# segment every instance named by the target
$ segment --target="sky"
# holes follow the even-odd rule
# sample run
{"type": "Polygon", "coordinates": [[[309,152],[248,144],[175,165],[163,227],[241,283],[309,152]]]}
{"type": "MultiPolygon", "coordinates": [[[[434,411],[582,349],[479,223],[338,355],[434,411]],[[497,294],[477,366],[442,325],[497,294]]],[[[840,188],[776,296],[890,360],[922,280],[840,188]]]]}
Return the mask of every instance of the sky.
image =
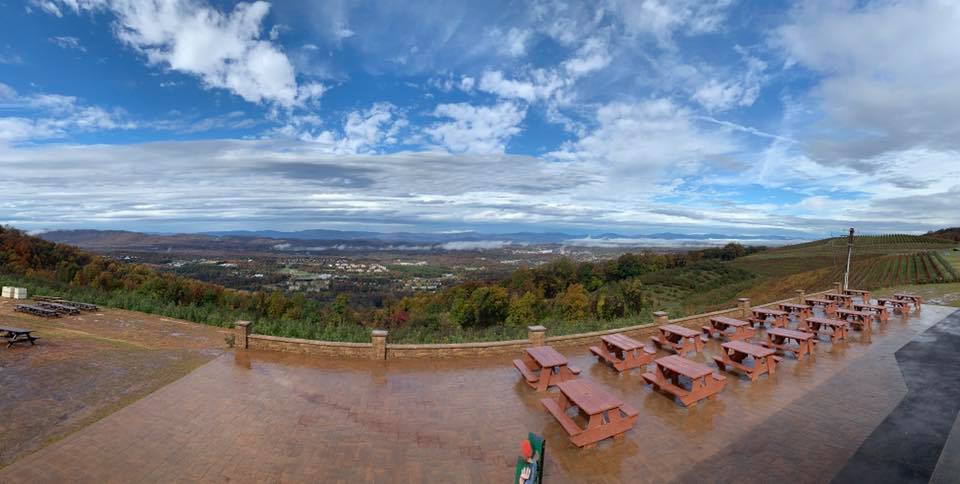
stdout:
{"type": "Polygon", "coordinates": [[[0,222],[29,230],[91,228],[170,232],[324,229],[439,232],[460,230],[638,234],[655,232],[820,235],[839,234],[851,226],[864,233],[919,232],[960,223],[960,1],[898,1],[595,0],[591,1],[297,1],[238,3],[198,0],[0,0],[0,222]]]}

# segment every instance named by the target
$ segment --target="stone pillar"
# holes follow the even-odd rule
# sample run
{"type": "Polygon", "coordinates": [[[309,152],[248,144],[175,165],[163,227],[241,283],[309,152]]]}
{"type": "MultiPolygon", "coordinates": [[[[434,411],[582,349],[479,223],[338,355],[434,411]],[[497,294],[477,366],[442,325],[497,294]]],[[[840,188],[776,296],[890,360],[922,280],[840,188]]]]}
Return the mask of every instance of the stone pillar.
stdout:
{"type": "Polygon", "coordinates": [[[740,309],[741,319],[745,319],[749,317],[751,312],[750,298],[738,298],[738,306],[740,309]]]}
{"type": "Polygon", "coordinates": [[[372,342],[371,360],[386,360],[386,344],[388,333],[386,330],[373,330],[371,334],[372,342]]]}
{"type": "Polygon", "coordinates": [[[248,339],[251,329],[251,321],[236,321],[235,326],[235,337],[234,346],[238,349],[248,349],[248,339]]]}
{"type": "Polygon", "coordinates": [[[530,345],[534,347],[539,346],[545,346],[545,336],[547,328],[541,325],[535,325],[533,326],[528,326],[528,338],[530,345]]]}
{"type": "Polygon", "coordinates": [[[834,285],[836,294],[843,294],[843,286],[842,282],[835,282],[834,285]]]}
{"type": "Polygon", "coordinates": [[[663,325],[668,323],[668,314],[664,311],[657,311],[653,313],[654,319],[654,324],[658,326],[663,325]]]}
{"type": "Polygon", "coordinates": [[[797,303],[800,304],[805,304],[805,290],[803,289],[798,289],[794,291],[797,293],[797,303]]]}

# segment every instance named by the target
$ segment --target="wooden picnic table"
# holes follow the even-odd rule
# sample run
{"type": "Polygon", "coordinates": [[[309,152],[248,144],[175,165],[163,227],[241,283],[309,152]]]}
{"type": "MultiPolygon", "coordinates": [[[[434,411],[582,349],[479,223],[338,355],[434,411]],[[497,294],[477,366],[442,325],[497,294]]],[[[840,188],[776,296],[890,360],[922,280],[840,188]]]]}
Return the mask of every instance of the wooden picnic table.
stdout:
{"type": "Polygon", "coordinates": [[[851,289],[845,289],[843,293],[853,296],[859,296],[863,303],[869,303],[871,294],[869,290],[851,289]]]}
{"type": "Polygon", "coordinates": [[[910,309],[911,309],[912,301],[904,299],[886,298],[877,298],[875,304],[885,306],[889,305],[892,306],[894,311],[899,311],[903,316],[909,315],[910,309]]]}
{"type": "Polygon", "coordinates": [[[656,389],[676,396],[685,407],[694,406],[703,399],[714,399],[719,392],[725,387],[726,378],[705,365],[689,360],[679,355],[672,355],[655,360],[656,372],[641,374],[645,381],[656,389]],[[690,387],[688,388],[682,385],[680,379],[681,375],[690,380],[690,387]]]}
{"type": "Polygon", "coordinates": [[[805,301],[807,304],[813,307],[822,307],[826,315],[830,316],[834,315],[837,308],[837,304],[834,300],[823,298],[807,298],[805,301]]]}
{"type": "Polygon", "coordinates": [[[558,386],[560,392],[557,399],[544,397],[541,402],[546,409],[561,425],[568,434],[572,443],[578,447],[593,447],[598,442],[610,437],[619,438],[635,424],[639,412],[591,381],[581,379],[562,382],[558,386]],[[578,414],[586,420],[586,424],[583,428],[566,413],[573,407],[577,408],[578,414]]]}
{"type": "Polygon", "coordinates": [[[872,330],[873,313],[871,312],[843,309],[837,309],[837,318],[848,322],[857,329],[860,329],[864,331],[868,331],[872,330]]]}
{"type": "Polygon", "coordinates": [[[657,347],[669,349],[679,354],[686,354],[690,352],[703,352],[703,342],[700,337],[701,333],[692,329],[672,324],[667,324],[658,327],[661,336],[652,336],[651,340],[657,347]]]}
{"type": "Polygon", "coordinates": [[[32,335],[33,330],[29,330],[20,328],[0,326],[0,336],[6,339],[8,348],[13,346],[15,343],[28,342],[33,346],[38,338],[32,335]]]}
{"type": "Polygon", "coordinates": [[[788,313],[788,315],[796,315],[799,320],[812,316],[813,308],[812,306],[806,304],[790,303],[782,303],[779,305],[781,310],[788,313]]]}
{"type": "Polygon", "coordinates": [[[601,346],[591,346],[590,351],[596,355],[600,361],[604,361],[620,372],[649,364],[653,359],[656,352],[654,349],[645,347],[641,342],[622,334],[617,333],[601,336],[601,346]]]}
{"type": "Polygon", "coordinates": [[[22,304],[18,304],[14,306],[14,311],[21,312],[41,317],[51,318],[61,316],[58,312],[51,310],[39,307],[35,305],[22,304]]]}
{"type": "Polygon", "coordinates": [[[773,318],[771,325],[773,327],[783,327],[787,325],[788,321],[788,313],[781,310],[772,309],[761,307],[750,308],[752,313],[748,320],[753,328],[754,325],[762,326],[767,322],[768,318],[773,318]]]}
{"type": "Polygon", "coordinates": [[[836,301],[842,306],[849,309],[852,305],[852,296],[845,294],[829,293],[824,294],[824,298],[836,301]]]}
{"type": "Polygon", "coordinates": [[[762,342],[763,346],[793,353],[797,359],[801,359],[804,355],[811,355],[813,352],[815,341],[813,333],[780,328],[772,328],[767,331],[767,341],[762,342]],[[797,343],[796,347],[789,344],[790,339],[797,343]]]}
{"type": "Polygon", "coordinates": [[[81,313],[80,309],[75,307],[63,304],[41,301],[36,302],[36,306],[46,309],[52,310],[62,314],[76,315],[81,313]]]}
{"type": "Polygon", "coordinates": [[[922,297],[918,295],[905,293],[897,293],[893,295],[894,299],[904,300],[911,301],[914,305],[916,310],[921,311],[922,297]]]}
{"type": "Polygon", "coordinates": [[[774,375],[777,363],[783,359],[776,355],[775,350],[743,341],[732,341],[721,344],[722,351],[720,356],[713,357],[720,370],[731,371],[737,369],[747,374],[751,381],[755,381],[763,374],[774,375]],[[749,357],[754,360],[753,366],[744,365],[744,360],[749,357]],[[731,366],[731,370],[726,369],[731,366]]]}
{"type": "Polygon", "coordinates": [[[709,337],[725,336],[729,340],[743,340],[748,339],[754,335],[755,331],[749,322],[733,318],[721,316],[710,317],[709,324],[702,327],[703,333],[709,337]],[[733,333],[726,332],[728,328],[733,328],[733,333]]]}
{"type": "Polygon", "coordinates": [[[822,329],[829,329],[831,341],[834,342],[848,339],[849,322],[843,320],[830,318],[811,317],[804,321],[804,330],[812,333],[818,335],[822,329]]]}
{"type": "Polygon", "coordinates": [[[513,364],[523,377],[527,384],[541,392],[564,381],[575,379],[580,370],[569,365],[568,360],[553,348],[548,346],[540,346],[527,348],[523,359],[514,359],[513,364]]]}
{"type": "Polygon", "coordinates": [[[889,318],[889,309],[884,305],[865,303],[855,303],[853,306],[854,310],[867,312],[871,312],[877,317],[880,322],[886,322],[889,318]]]}

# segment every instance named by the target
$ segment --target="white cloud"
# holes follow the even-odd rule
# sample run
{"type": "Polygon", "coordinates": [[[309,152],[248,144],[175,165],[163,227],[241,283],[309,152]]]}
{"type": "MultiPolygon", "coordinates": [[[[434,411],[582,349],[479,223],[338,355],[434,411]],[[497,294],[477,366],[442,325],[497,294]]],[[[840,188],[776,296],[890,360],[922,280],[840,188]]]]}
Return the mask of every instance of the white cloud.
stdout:
{"type": "Polygon", "coordinates": [[[652,99],[635,103],[614,102],[600,107],[596,112],[596,128],[574,142],[567,143],[563,149],[549,155],[557,159],[587,161],[615,167],[619,172],[632,172],[632,176],[647,178],[646,183],[656,182],[661,171],[669,167],[673,175],[689,172],[700,166],[701,162],[724,156],[734,151],[737,147],[729,138],[720,133],[699,128],[695,123],[689,111],[666,99],[652,99]]]}
{"type": "Polygon", "coordinates": [[[75,11],[105,9],[114,13],[117,17],[115,32],[119,39],[144,54],[150,63],[198,76],[207,87],[227,89],[250,102],[267,102],[289,107],[304,103],[321,94],[323,90],[311,85],[299,87],[293,66],[282,50],[268,40],[261,40],[261,25],[271,5],[263,1],[236,4],[232,12],[224,13],[208,5],[196,1],[176,0],[161,2],[142,0],[60,0],[62,5],[70,7],[75,11]]]}
{"type": "Polygon", "coordinates": [[[69,49],[78,50],[82,52],[86,52],[86,48],[82,45],[77,37],[67,36],[56,36],[48,38],[48,40],[53,43],[64,49],[69,49]]]}
{"type": "Polygon", "coordinates": [[[10,86],[0,83],[0,109],[10,114],[0,117],[0,144],[65,138],[74,133],[129,129],[136,128],[136,123],[127,119],[125,113],[120,110],[109,111],[100,107],[83,104],[77,97],[49,94],[20,95],[10,86]]]}
{"type": "Polygon", "coordinates": [[[435,124],[424,131],[435,141],[452,152],[461,153],[503,153],[510,138],[521,132],[520,126],[526,114],[526,109],[514,103],[505,102],[490,106],[474,106],[466,103],[437,105],[433,116],[452,119],[452,121],[435,124]]]}
{"type": "Polygon", "coordinates": [[[587,40],[578,51],[575,57],[564,62],[563,66],[566,70],[568,74],[574,77],[578,77],[603,68],[610,64],[612,59],[607,42],[600,38],[595,37],[587,40]]]}
{"type": "Polygon", "coordinates": [[[297,117],[279,131],[283,134],[313,143],[316,148],[330,153],[343,154],[377,153],[384,147],[397,144],[400,130],[407,126],[407,121],[394,105],[385,103],[376,103],[366,110],[350,112],[345,116],[341,130],[314,130],[310,126],[322,125],[322,121],[315,117],[297,117]]]}
{"type": "Polygon", "coordinates": [[[654,36],[662,46],[672,45],[673,37],[678,31],[688,35],[702,34],[717,31],[726,18],[728,9],[734,0],[609,0],[609,7],[619,13],[623,23],[629,32],[654,36]]]}
{"type": "Polygon", "coordinates": [[[520,80],[506,79],[501,71],[485,71],[479,83],[479,90],[495,94],[500,97],[508,99],[520,99],[529,102],[551,98],[567,85],[567,81],[554,72],[538,69],[530,72],[528,80],[520,80]]]}
{"type": "Polygon", "coordinates": [[[960,39],[960,3],[934,0],[919,0],[908,2],[810,2],[796,8],[790,21],[776,32],[773,41],[787,57],[786,65],[804,67],[820,76],[819,83],[812,93],[826,119],[817,124],[824,127],[822,133],[811,132],[811,151],[816,159],[853,163],[866,169],[871,168],[863,162],[889,151],[900,151],[923,147],[948,150],[960,149],[960,125],[956,121],[956,113],[960,111],[960,57],[956,54],[960,39]]]}

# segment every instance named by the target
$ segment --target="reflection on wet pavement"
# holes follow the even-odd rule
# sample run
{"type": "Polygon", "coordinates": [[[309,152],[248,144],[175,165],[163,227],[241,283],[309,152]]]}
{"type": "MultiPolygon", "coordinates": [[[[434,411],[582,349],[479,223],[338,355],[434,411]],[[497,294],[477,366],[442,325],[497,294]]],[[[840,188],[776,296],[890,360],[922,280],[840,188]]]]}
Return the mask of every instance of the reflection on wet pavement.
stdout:
{"type": "MultiPolygon", "coordinates": [[[[475,360],[334,361],[291,354],[248,352],[224,355],[167,387],[56,444],[0,470],[0,482],[32,482],[68,479],[88,482],[197,480],[222,481],[422,482],[436,478],[449,482],[509,482],[520,441],[529,430],[543,434],[548,441],[545,477],[549,482],[756,481],[820,482],[831,479],[907,391],[892,353],[955,309],[927,305],[920,314],[905,320],[895,316],[868,341],[857,331],[849,342],[834,344],[822,337],[814,357],[798,361],[788,356],[773,377],[764,376],[756,383],[729,373],[727,388],[715,399],[687,409],[644,385],[641,368],[620,374],[596,362],[585,347],[561,350],[583,373],[640,411],[639,421],[623,440],[608,439],[594,449],[576,450],[558,424],[538,403],[541,396],[522,383],[508,356],[475,360]]],[[[714,368],[710,355],[719,354],[719,341],[710,340],[705,353],[690,357],[714,368]]]]}

